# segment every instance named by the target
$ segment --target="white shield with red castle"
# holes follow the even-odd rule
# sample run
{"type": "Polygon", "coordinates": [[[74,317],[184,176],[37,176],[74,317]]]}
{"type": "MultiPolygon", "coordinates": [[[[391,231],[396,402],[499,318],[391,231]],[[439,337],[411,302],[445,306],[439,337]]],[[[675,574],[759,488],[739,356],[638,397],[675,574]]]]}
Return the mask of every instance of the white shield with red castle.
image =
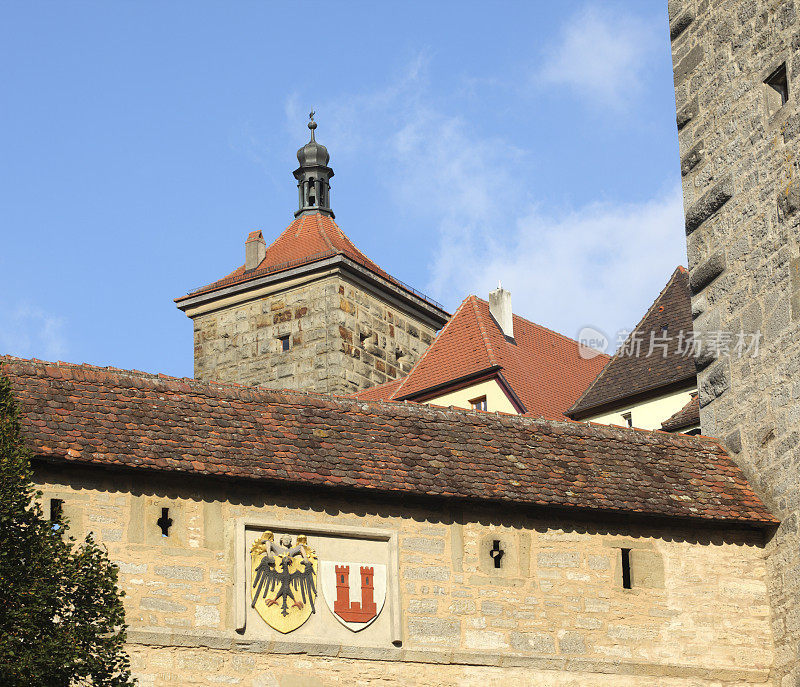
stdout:
{"type": "Polygon", "coordinates": [[[319,579],[324,598],[328,607],[339,622],[352,631],[357,632],[369,626],[380,614],[385,603],[387,584],[387,573],[386,566],[382,564],[327,561],[320,561],[319,579]]]}

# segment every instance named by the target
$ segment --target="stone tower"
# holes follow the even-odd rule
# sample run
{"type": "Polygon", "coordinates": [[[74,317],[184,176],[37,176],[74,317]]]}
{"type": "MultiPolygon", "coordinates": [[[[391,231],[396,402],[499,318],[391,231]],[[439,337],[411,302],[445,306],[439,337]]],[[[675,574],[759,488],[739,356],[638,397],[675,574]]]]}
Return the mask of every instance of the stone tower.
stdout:
{"type": "Polygon", "coordinates": [[[343,394],[359,390],[405,375],[422,355],[450,316],[442,306],[388,274],[360,251],[337,226],[330,204],[330,180],[333,175],[327,149],[315,140],[316,121],[310,120],[311,140],[297,152],[299,167],[295,170],[299,199],[294,221],[267,247],[261,231],[251,232],[245,242],[245,264],[223,278],[175,300],[178,307],[194,321],[195,378],[222,381],[276,388],[300,389],[343,394]]]}
{"type": "Polygon", "coordinates": [[[797,0],[669,0],[669,13],[692,304],[696,335],[703,344],[697,361],[702,433],[720,438],[783,523],[768,545],[769,584],[776,652],[775,685],[800,685],[800,313],[800,181],[798,163],[800,116],[797,93],[800,88],[800,27],[797,0]]]}

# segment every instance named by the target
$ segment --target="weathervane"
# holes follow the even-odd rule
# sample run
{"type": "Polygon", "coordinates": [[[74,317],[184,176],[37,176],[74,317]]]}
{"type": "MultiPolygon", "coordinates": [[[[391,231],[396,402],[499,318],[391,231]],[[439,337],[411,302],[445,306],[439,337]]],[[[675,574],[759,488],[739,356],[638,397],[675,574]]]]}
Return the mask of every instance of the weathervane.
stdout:
{"type": "Polygon", "coordinates": [[[313,133],[317,126],[317,123],[314,121],[315,111],[312,107],[312,109],[309,114],[309,118],[310,120],[308,124],[308,128],[312,131],[312,136],[313,138],[313,133]]]}

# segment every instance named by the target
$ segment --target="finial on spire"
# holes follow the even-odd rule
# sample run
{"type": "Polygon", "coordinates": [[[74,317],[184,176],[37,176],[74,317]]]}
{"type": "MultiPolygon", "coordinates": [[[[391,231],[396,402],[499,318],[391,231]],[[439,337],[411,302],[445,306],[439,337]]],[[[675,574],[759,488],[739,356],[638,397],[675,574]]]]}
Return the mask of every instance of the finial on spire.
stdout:
{"type": "Polygon", "coordinates": [[[303,146],[297,153],[299,168],[293,173],[298,182],[299,208],[295,217],[305,212],[326,214],[333,217],[333,213],[330,208],[330,179],[333,175],[333,170],[328,166],[329,156],[327,149],[315,141],[315,131],[317,124],[314,119],[316,111],[312,108],[309,114],[309,120],[307,125],[311,133],[310,141],[303,146]]]}
{"type": "Polygon", "coordinates": [[[314,140],[314,131],[317,127],[317,123],[314,121],[315,111],[313,107],[309,114],[309,118],[310,120],[307,126],[311,131],[312,140],[314,140]]]}

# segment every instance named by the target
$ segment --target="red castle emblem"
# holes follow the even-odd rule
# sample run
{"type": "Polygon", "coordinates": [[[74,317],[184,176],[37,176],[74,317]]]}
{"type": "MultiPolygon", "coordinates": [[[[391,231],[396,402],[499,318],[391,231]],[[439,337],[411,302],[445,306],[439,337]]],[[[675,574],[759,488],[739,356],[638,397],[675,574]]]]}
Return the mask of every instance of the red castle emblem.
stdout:
{"type": "Polygon", "coordinates": [[[350,602],[350,588],[349,575],[350,565],[335,565],[337,595],[334,604],[334,612],[346,621],[351,622],[363,623],[368,622],[377,615],[377,608],[374,598],[374,567],[360,566],[361,588],[361,602],[350,602]]]}
{"type": "Polygon", "coordinates": [[[375,621],[380,615],[385,603],[387,590],[387,569],[385,564],[373,562],[320,561],[320,582],[326,604],[336,619],[353,632],[359,632],[375,621]]]}

